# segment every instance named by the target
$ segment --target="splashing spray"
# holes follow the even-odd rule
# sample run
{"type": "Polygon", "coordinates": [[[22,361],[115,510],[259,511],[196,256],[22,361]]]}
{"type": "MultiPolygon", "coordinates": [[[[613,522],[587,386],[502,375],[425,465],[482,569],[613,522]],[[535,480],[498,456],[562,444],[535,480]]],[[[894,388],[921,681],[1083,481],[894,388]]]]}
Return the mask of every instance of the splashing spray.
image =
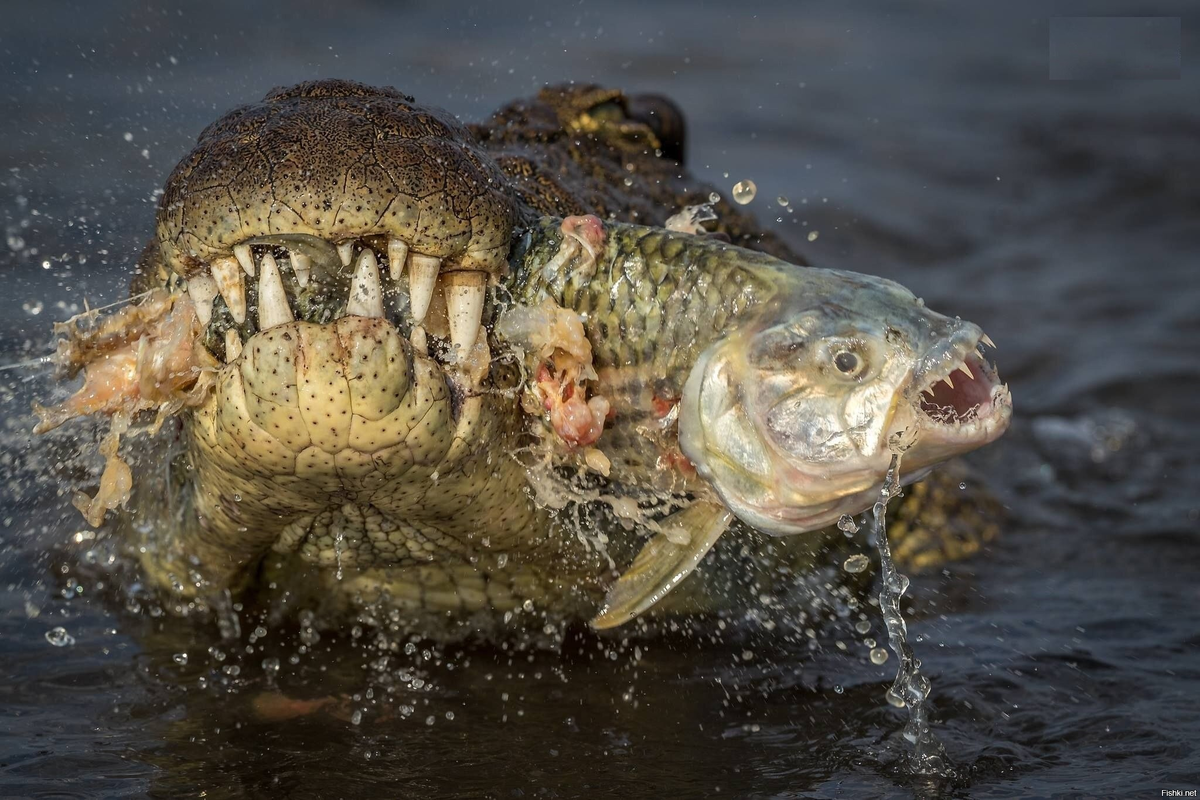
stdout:
{"type": "Polygon", "coordinates": [[[910,767],[915,774],[951,777],[955,774],[943,746],[931,729],[927,705],[931,690],[931,683],[920,671],[920,665],[907,638],[907,626],[900,608],[900,600],[909,586],[909,579],[896,570],[886,533],[885,513],[888,501],[900,491],[899,466],[901,455],[895,447],[878,502],[873,505],[873,532],[880,559],[882,576],[879,602],[888,633],[890,647],[899,658],[896,679],[886,693],[888,702],[895,707],[907,707],[910,716],[902,735],[913,747],[909,760],[910,767]]]}

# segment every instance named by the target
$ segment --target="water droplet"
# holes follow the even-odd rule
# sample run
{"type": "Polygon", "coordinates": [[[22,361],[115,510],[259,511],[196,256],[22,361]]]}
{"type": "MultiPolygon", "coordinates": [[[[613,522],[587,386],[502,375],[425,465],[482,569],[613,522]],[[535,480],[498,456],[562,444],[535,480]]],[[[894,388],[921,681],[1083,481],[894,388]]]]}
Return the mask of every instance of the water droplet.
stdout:
{"type": "Polygon", "coordinates": [[[175,663],[181,666],[186,666],[188,663],[188,656],[187,652],[181,652],[173,654],[172,658],[175,663]]]}
{"type": "Polygon", "coordinates": [[[351,724],[356,726],[361,724],[362,720],[363,713],[361,709],[356,709],[352,714],[350,720],[351,724]]]}
{"type": "Polygon", "coordinates": [[[39,315],[44,309],[44,303],[40,300],[28,300],[23,305],[23,310],[28,314],[32,316],[39,315]]]}
{"type": "Polygon", "coordinates": [[[744,205],[750,203],[755,197],[757,190],[756,184],[751,180],[743,180],[735,184],[732,191],[733,199],[739,204],[744,205]]]}
{"type": "Polygon", "coordinates": [[[846,572],[853,574],[860,573],[867,569],[870,564],[870,560],[864,554],[856,554],[846,559],[843,566],[846,572]]]}
{"type": "Polygon", "coordinates": [[[271,657],[263,659],[261,665],[265,673],[269,675],[273,675],[278,673],[281,667],[279,659],[271,657]]]}
{"type": "Polygon", "coordinates": [[[45,635],[46,640],[52,645],[58,647],[69,646],[75,644],[75,640],[63,627],[59,626],[47,631],[45,635]]]}
{"type": "Polygon", "coordinates": [[[814,231],[809,232],[806,239],[810,242],[816,241],[819,235],[819,231],[814,230],[814,231]]]}
{"type": "Polygon", "coordinates": [[[886,649],[879,647],[875,647],[870,652],[870,659],[873,664],[878,665],[884,664],[889,659],[889,654],[886,649]]]}
{"type": "Polygon", "coordinates": [[[966,483],[964,482],[960,482],[959,487],[960,490],[965,490],[966,488],[966,483]]]}
{"type": "Polygon", "coordinates": [[[429,715],[424,722],[428,726],[432,726],[435,724],[436,720],[433,715],[429,715]]]}
{"type": "Polygon", "coordinates": [[[842,515],[837,522],[837,527],[845,533],[854,533],[858,531],[858,526],[850,515],[842,515]]]}
{"type": "Polygon", "coordinates": [[[857,633],[861,634],[865,634],[870,631],[871,627],[871,623],[867,620],[861,620],[855,624],[855,629],[857,633]]]}
{"type": "Polygon", "coordinates": [[[874,649],[877,645],[877,641],[873,638],[869,637],[863,640],[863,644],[869,649],[874,649]]]}
{"type": "Polygon", "coordinates": [[[781,195],[776,198],[778,205],[786,207],[789,203],[788,197],[781,195]]]}
{"type": "Polygon", "coordinates": [[[710,193],[709,197],[709,201],[714,204],[719,203],[721,198],[719,194],[715,191],[710,193]]]}

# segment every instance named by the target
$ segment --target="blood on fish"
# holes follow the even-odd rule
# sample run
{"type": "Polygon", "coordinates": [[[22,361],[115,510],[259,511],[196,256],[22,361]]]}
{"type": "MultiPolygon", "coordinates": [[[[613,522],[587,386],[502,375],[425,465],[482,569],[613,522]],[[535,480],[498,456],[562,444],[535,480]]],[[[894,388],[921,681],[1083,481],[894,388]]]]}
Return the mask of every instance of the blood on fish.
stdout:
{"type": "Polygon", "coordinates": [[[572,238],[579,243],[588,254],[593,265],[599,252],[604,246],[606,235],[602,221],[595,215],[590,215],[567,216],[561,224],[560,229],[564,236],[572,238]]]}

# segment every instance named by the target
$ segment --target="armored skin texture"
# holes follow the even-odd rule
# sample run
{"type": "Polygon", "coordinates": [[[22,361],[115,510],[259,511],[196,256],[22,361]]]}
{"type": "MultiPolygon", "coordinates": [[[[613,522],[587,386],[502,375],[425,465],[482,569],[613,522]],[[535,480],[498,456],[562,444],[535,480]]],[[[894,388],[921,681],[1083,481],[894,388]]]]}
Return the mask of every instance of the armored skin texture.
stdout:
{"type": "MultiPolygon", "coordinates": [[[[43,430],[90,412],[113,416],[104,451],[112,478],[79,504],[94,524],[115,508],[147,579],[187,611],[238,593],[287,607],[319,608],[326,619],[385,618],[434,635],[503,631],[519,608],[612,628],[646,611],[711,610],[740,602],[738,571],[793,576],[814,568],[841,534],[828,525],[871,504],[892,449],[904,446],[912,477],[1001,435],[1012,413],[1009,395],[984,355],[991,342],[976,326],[932,312],[903,287],[869,276],[803,267],[800,257],[724,200],[704,209],[715,190],[686,173],[683,115],[666,99],[591,86],[551,87],[470,127],[395,90],[329,79],[276,90],[212,123],[167,180],[151,240],[133,278],[134,307],[117,317],[62,326],[61,364],[86,376],[83,389],[64,404],[40,410],[43,430]],[[157,412],[168,445],[126,467],[120,440],[133,417],[157,412]],[[753,563],[714,555],[711,569],[694,572],[718,541],[736,541],[753,563]]],[[[907,537],[897,550],[928,561],[963,552],[991,533],[978,514],[950,507],[949,494],[922,489],[917,500],[898,504],[907,537]]]]}

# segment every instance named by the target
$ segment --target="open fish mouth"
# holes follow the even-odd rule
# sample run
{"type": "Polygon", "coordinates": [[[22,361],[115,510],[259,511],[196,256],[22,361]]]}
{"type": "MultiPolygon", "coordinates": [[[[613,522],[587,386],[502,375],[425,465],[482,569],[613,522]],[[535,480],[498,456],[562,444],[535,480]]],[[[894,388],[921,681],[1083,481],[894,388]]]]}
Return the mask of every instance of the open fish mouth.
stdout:
{"type": "Polygon", "coordinates": [[[996,367],[987,359],[985,348],[994,348],[990,338],[969,324],[948,341],[925,356],[914,371],[912,399],[924,434],[932,435],[940,443],[987,443],[999,437],[1007,427],[1012,413],[1011,395],[1007,385],[1000,381],[996,367]]]}
{"type": "Polygon", "coordinates": [[[173,276],[174,286],[189,293],[203,329],[202,338],[207,349],[218,359],[230,364],[240,357],[247,342],[256,334],[297,321],[328,324],[348,315],[386,320],[412,343],[414,350],[452,368],[466,365],[478,345],[486,349],[486,336],[481,334],[488,293],[489,273],[478,270],[446,269],[443,259],[414,251],[401,237],[373,234],[333,242],[313,235],[286,234],[250,238],[233,246],[228,255],[216,255],[188,277],[173,276]]]}

